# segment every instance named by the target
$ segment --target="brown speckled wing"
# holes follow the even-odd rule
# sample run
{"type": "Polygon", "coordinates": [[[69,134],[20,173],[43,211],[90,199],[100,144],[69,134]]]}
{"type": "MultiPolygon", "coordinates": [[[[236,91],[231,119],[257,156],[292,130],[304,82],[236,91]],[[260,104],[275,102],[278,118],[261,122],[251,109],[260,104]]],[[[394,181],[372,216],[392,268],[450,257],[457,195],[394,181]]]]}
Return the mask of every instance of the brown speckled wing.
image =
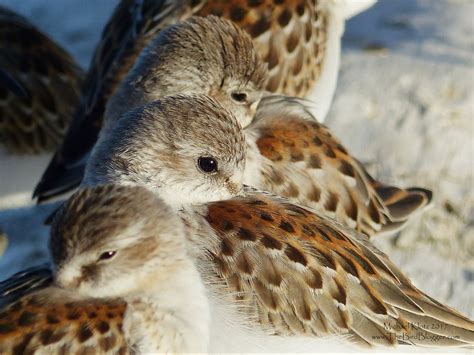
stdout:
{"type": "Polygon", "coordinates": [[[246,184],[286,197],[293,201],[316,209],[359,231],[371,235],[379,232],[399,229],[413,213],[420,210],[430,202],[431,195],[429,191],[417,188],[404,190],[383,185],[372,178],[358,161],[354,158],[348,152],[326,127],[315,120],[305,108],[305,103],[296,99],[285,97],[271,96],[264,99],[258,109],[255,121],[247,130],[248,138],[256,143],[254,155],[260,154],[264,162],[259,166],[262,174],[247,174],[246,184]]]}
{"type": "Polygon", "coordinates": [[[202,242],[207,248],[212,270],[208,270],[208,279],[224,284],[223,294],[233,296],[241,311],[251,319],[257,319],[261,326],[277,334],[321,336],[328,334],[345,335],[362,345],[408,343],[430,346],[465,346],[474,342],[474,323],[448,307],[442,305],[417,290],[411,283],[386,256],[371,245],[366,236],[357,233],[301,207],[278,198],[247,190],[247,196],[208,204],[206,212],[200,212],[211,227],[211,233],[205,226],[200,228],[202,242]],[[411,337],[408,341],[403,338],[404,334],[411,337]],[[438,335],[447,337],[438,339],[438,335]]]}
{"type": "Polygon", "coordinates": [[[0,354],[31,354],[35,351],[42,351],[42,353],[69,354],[107,353],[122,354],[128,354],[129,350],[122,332],[122,325],[126,304],[122,302],[113,300],[79,301],[70,299],[65,295],[58,295],[58,289],[48,288],[42,291],[24,297],[0,312],[0,354]]]}
{"type": "Polygon", "coordinates": [[[203,16],[211,14],[228,18],[237,24],[251,35],[257,50],[261,56],[268,64],[270,77],[267,86],[267,91],[295,96],[305,96],[320,76],[326,45],[326,37],[327,15],[321,1],[307,0],[295,0],[283,1],[261,0],[248,1],[244,0],[232,0],[228,1],[207,1],[204,6],[197,14],[203,16]]]}
{"type": "Polygon", "coordinates": [[[24,18],[0,6],[0,69],[3,73],[0,82],[0,142],[9,152],[17,154],[36,154],[54,150],[59,144],[69,124],[73,112],[79,100],[79,94],[83,76],[82,71],[69,54],[31,24],[24,18]],[[16,87],[12,87],[10,83],[15,83],[16,87]]]}

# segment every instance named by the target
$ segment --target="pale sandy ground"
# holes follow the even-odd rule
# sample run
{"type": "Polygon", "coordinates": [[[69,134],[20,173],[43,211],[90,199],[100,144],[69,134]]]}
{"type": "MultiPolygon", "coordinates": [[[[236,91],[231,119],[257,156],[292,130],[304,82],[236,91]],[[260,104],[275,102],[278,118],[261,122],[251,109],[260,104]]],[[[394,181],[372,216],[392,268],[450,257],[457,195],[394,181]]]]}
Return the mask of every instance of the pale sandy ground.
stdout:
{"type": "MultiPolygon", "coordinates": [[[[357,157],[369,164],[371,173],[385,181],[405,186],[416,185],[430,188],[435,192],[434,206],[399,236],[391,238],[379,238],[376,242],[414,281],[422,290],[474,318],[474,197],[473,190],[474,130],[473,126],[474,110],[473,90],[474,0],[385,0],[348,23],[345,36],[340,79],[333,107],[326,122],[357,157]]],[[[116,1],[112,0],[89,1],[83,0],[0,0],[0,4],[7,5],[25,15],[64,46],[86,67],[103,25],[116,1]]],[[[47,231],[40,223],[55,206],[46,206],[0,212],[0,223],[10,237],[7,253],[0,261],[0,279],[7,276],[26,266],[36,264],[47,259],[46,245],[47,231]]]]}
{"type": "Polygon", "coordinates": [[[370,171],[384,181],[406,186],[422,186],[434,190],[434,206],[396,238],[378,238],[377,245],[391,256],[421,289],[474,318],[474,194],[473,190],[474,148],[474,50],[474,1],[391,0],[380,2],[370,10],[349,22],[346,27],[340,77],[333,106],[326,122],[357,157],[371,165],[370,171]]]}

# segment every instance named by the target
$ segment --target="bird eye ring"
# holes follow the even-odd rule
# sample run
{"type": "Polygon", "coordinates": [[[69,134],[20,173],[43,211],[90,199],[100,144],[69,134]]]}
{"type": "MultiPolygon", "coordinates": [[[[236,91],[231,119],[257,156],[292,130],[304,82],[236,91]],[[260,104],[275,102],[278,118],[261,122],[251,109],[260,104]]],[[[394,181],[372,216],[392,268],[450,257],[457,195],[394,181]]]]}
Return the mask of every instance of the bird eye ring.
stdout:
{"type": "Polygon", "coordinates": [[[216,159],[212,157],[199,157],[197,162],[198,164],[199,169],[205,173],[209,174],[212,173],[216,173],[218,170],[218,164],[216,159]]]}
{"type": "Polygon", "coordinates": [[[246,103],[248,98],[246,93],[240,92],[232,92],[231,94],[231,98],[235,101],[239,103],[246,103]]]}
{"type": "Polygon", "coordinates": [[[118,252],[114,251],[105,251],[107,252],[103,252],[99,257],[99,261],[109,260],[113,258],[116,254],[118,252]]]}

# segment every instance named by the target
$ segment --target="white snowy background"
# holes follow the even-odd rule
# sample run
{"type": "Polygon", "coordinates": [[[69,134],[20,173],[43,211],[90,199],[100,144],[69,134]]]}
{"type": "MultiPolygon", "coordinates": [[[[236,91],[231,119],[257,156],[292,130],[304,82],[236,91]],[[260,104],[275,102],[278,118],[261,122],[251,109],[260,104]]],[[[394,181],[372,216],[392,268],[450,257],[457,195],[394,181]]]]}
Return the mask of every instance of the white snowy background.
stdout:
{"type": "MultiPolygon", "coordinates": [[[[420,186],[434,190],[434,205],[404,231],[401,235],[390,238],[380,237],[375,242],[384,251],[409,275],[417,286],[435,298],[461,311],[472,319],[474,315],[474,163],[474,0],[380,0],[378,4],[348,22],[344,36],[340,76],[334,103],[326,122],[353,154],[366,164],[375,176],[385,182],[405,186],[420,186]]],[[[87,68],[94,47],[117,0],[0,0],[0,4],[16,10],[70,51],[83,67],[87,68]]],[[[54,209],[55,205],[0,211],[0,224],[8,234],[9,242],[6,253],[0,260],[0,280],[21,269],[47,260],[47,245],[48,231],[41,222],[54,209]]]]}

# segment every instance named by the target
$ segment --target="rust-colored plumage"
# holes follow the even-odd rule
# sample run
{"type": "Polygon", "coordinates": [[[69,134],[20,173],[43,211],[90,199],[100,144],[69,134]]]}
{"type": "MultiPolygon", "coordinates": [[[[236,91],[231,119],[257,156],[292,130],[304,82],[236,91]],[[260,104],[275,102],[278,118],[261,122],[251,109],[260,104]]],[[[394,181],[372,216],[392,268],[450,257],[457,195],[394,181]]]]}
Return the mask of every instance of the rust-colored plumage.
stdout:
{"type": "Polygon", "coordinates": [[[257,50],[263,60],[268,63],[270,74],[266,89],[271,92],[284,94],[292,96],[305,96],[320,76],[325,51],[327,16],[322,1],[297,0],[283,1],[261,0],[255,1],[233,0],[231,1],[200,1],[205,5],[195,14],[199,16],[206,16],[210,14],[230,19],[246,31],[253,39],[257,50]]]}
{"type": "Polygon", "coordinates": [[[10,154],[37,154],[52,151],[58,146],[71,120],[72,113],[79,101],[79,93],[83,75],[82,71],[69,54],[31,24],[24,18],[5,8],[0,7],[0,69],[2,73],[0,77],[0,141],[10,154]]]}
{"type": "Polygon", "coordinates": [[[366,237],[342,226],[309,210],[276,197],[268,196],[258,192],[247,191],[247,196],[225,201],[209,203],[204,217],[211,229],[200,228],[198,242],[208,251],[210,270],[205,271],[205,277],[224,287],[216,287],[224,297],[230,295],[248,320],[254,319],[265,329],[280,335],[296,335],[321,336],[333,334],[348,335],[349,339],[363,346],[372,345],[391,346],[398,343],[403,343],[437,347],[442,346],[465,346],[474,344],[474,323],[457,312],[437,302],[414,287],[407,277],[381,252],[371,245],[366,237]]]}
{"type": "Polygon", "coordinates": [[[244,183],[288,198],[292,201],[314,208],[357,230],[369,235],[384,232],[393,232],[400,229],[411,216],[425,207],[431,201],[431,191],[419,188],[402,189],[386,185],[373,179],[364,168],[331,133],[327,127],[317,122],[305,108],[305,103],[289,98],[273,96],[262,100],[253,123],[245,130],[249,141],[255,142],[256,152],[248,152],[249,157],[260,159],[258,166],[250,165],[244,183]],[[255,154],[262,156],[256,158],[255,154]]]}
{"type": "Polygon", "coordinates": [[[123,336],[123,319],[127,304],[118,300],[106,300],[86,301],[76,300],[69,295],[61,295],[61,290],[48,288],[37,293],[25,297],[11,305],[0,313],[0,354],[26,354],[33,353],[39,349],[50,353],[79,354],[106,352],[121,354],[129,354],[129,349],[123,336]]]}
{"type": "MultiPolygon", "coordinates": [[[[244,195],[227,200],[185,207],[180,213],[186,227],[187,241],[209,290],[233,311],[234,318],[225,320],[237,324],[244,322],[246,327],[257,327],[272,335],[318,337],[333,335],[340,336],[362,346],[391,346],[405,344],[434,347],[464,347],[474,345],[474,323],[454,310],[436,301],[417,289],[397,267],[363,235],[309,209],[272,195],[247,188],[244,195]]],[[[20,301],[8,307],[0,316],[0,350],[27,349],[38,342],[60,338],[53,349],[60,349],[66,342],[77,349],[86,345],[79,342],[86,337],[94,346],[101,338],[99,326],[108,318],[107,330],[114,328],[116,347],[120,348],[121,312],[116,310],[112,318],[108,313],[113,305],[123,310],[123,303],[105,300],[83,304],[79,300],[68,299],[50,287],[43,290],[51,281],[46,281],[31,291],[23,289],[20,301]],[[57,303],[59,313],[52,314],[47,302],[57,303]],[[32,306],[38,302],[44,302],[33,312],[32,306]],[[53,315],[60,316],[61,320],[50,319],[53,315]],[[98,314],[91,318],[90,312],[98,314]]],[[[14,297],[14,287],[22,286],[13,278],[1,285],[2,296],[14,297]]],[[[38,270],[28,275],[20,275],[21,283],[38,285],[38,270]]],[[[87,205],[70,203],[67,208],[87,214],[87,205]]],[[[144,195],[137,194],[134,203],[127,205],[119,204],[119,211],[135,207],[144,195]]],[[[111,204],[124,202],[107,198],[108,194],[102,193],[105,211],[111,204]]],[[[91,228],[77,228],[74,233],[92,233],[91,228]]],[[[54,253],[56,262],[61,265],[62,256],[68,253],[54,253]]],[[[90,213],[109,218],[96,210],[90,213]]],[[[147,281],[144,290],[154,284],[147,281]]],[[[141,251],[153,250],[145,245],[141,251]]],[[[143,262],[144,258],[135,258],[139,264],[143,262]]],[[[67,225],[69,220],[59,216],[67,225]]],[[[41,279],[48,278],[49,271],[41,279]]],[[[92,242],[97,234],[89,238],[92,242]]],[[[158,223],[163,219],[155,218],[158,223]]]]}
{"type": "MultiPolygon", "coordinates": [[[[417,289],[397,267],[364,236],[308,209],[291,203],[284,199],[247,188],[245,196],[186,208],[181,212],[200,270],[209,290],[234,311],[234,318],[225,321],[262,329],[271,335],[317,337],[336,335],[363,347],[404,344],[431,347],[465,347],[474,345],[474,323],[454,310],[436,301],[417,289]]],[[[5,353],[24,353],[38,346],[44,349],[77,353],[92,346],[97,349],[126,352],[123,341],[123,319],[127,304],[118,300],[95,300],[81,301],[48,285],[52,281],[45,281],[39,289],[23,290],[24,296],[0,313],[0,352],[5,353]]],[[[1,284],[2,298],[17,281],[13,279],[1,284]]],[[[29,279],[38,281],[38,270],[26,275],[19,275],[23,282],[29,279]]]]}

